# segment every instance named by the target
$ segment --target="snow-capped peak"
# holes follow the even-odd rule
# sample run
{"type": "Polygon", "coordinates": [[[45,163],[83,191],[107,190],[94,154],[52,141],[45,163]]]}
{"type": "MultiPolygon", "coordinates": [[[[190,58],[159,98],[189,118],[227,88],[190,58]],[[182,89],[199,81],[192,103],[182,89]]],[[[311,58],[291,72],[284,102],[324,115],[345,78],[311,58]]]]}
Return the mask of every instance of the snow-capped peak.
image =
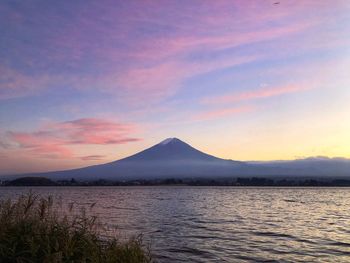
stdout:
{"type": "Polygon", "coordinates": [[[176,140],[176,138],[168,138],[159,143],[162,145],[166,145],[171,142],[176,140]]]}

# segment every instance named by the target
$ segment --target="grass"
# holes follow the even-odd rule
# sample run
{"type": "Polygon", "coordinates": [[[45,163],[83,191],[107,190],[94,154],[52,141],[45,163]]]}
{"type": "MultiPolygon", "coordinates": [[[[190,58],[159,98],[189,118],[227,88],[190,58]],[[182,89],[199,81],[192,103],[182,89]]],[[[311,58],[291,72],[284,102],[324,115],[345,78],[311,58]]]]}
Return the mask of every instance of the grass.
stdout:
{"type": "Polygon", "coordinates": [[[30,193],[20,197],[16,200],[4,200],[0,201],[0,262],[32,263],[36,262],[59,263],[63,262],[78,263],[88,262],[105,263],[125,263],[152,262],[149,253],[144,249],[140,238],[135,238],[125,242],[119,242],[116,238],[102,239],[100,234],[103,229],[95,217],[86,215],[83,211],[77,215],[73,212],[71,206],[67,213],[62,214],[62,210],[57,206],[52,197],[44,198],[30,193]]]}

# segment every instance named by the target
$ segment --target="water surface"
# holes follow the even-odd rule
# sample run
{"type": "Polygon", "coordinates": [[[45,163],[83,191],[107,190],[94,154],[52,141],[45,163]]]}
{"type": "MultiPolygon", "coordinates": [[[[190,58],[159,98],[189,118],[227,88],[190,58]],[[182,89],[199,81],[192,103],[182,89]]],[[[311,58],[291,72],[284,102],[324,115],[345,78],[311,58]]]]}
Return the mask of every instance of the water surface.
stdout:
{"type": "MultiPolygon", "coordinates": [[[[146,243],[151,244],[151,250],[157,262],[250,262],[255,261],[264,262],[350,262],[350,189],[344,188],[262,188],[208,187],[167,187],[35,187],[33,191],[45,195],[53,195],[61,198],[65,202],[75,202],[77,206],[82,205],[89,206],[96,202],[92,212],[100,216],[101,220],[111,227],[117,226],[119,234],[123,237],[128,237],[142,233],[146,243]]],[[[30,188],[0,187],[0,198],[11,197],[28,192],[30,188]]]]}

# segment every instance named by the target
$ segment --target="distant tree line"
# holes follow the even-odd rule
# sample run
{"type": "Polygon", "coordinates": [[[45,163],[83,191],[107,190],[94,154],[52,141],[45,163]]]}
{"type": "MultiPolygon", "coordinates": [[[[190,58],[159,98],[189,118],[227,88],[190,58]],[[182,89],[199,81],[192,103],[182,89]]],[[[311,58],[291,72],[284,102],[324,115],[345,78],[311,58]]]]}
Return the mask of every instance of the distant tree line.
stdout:
{"type": "Polygon", "coordinates": [[[2,186],[143,186],[166,185],[177,185],[200,186],[259,186],[271,187],[275,186],[296,187],[333,187],[346,187],[350,186],[350,179],[319,178],[321,179],[309,178],[291,179],[289,178],[275,179],[259,177],[243,178],[221,178],[217,179],[199,178],[190,178],[178,179],[172,178],[162,179],[140,180],[119,181],[102,179],[91,181],[80,181],[73,178],[69,180],[63,180],[53,181],[44,177],[24,177],[13,180],[4,181],[0,182],[2,186]]]}

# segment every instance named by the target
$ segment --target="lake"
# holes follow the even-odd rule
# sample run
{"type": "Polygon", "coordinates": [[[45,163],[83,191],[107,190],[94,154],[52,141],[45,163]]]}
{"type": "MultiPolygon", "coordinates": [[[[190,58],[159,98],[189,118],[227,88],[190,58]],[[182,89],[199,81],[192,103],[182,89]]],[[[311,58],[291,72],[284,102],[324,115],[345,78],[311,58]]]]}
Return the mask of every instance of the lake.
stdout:
{"type": "MultiPolygon", "coordinates": [[[[158,186],[154,187],[31,187],[35,193],[59,197],[66,203],[74,202],[77,207],[82,206],[88,207],[96,203],[90,212],[99,216],[102,221],[112,228],[117,227],[117,231],[121,237],[125,238],[142,233],[144,242],[150,244],[152,253],[157,262],[250,262],[254,261],[277,262],[350,262],[350,189],[344,188],[269,188],[158,186]]],[[[30,188],[20,187],[0,187],[0,198],[13,197],[28,192],[30,188]]]]}

